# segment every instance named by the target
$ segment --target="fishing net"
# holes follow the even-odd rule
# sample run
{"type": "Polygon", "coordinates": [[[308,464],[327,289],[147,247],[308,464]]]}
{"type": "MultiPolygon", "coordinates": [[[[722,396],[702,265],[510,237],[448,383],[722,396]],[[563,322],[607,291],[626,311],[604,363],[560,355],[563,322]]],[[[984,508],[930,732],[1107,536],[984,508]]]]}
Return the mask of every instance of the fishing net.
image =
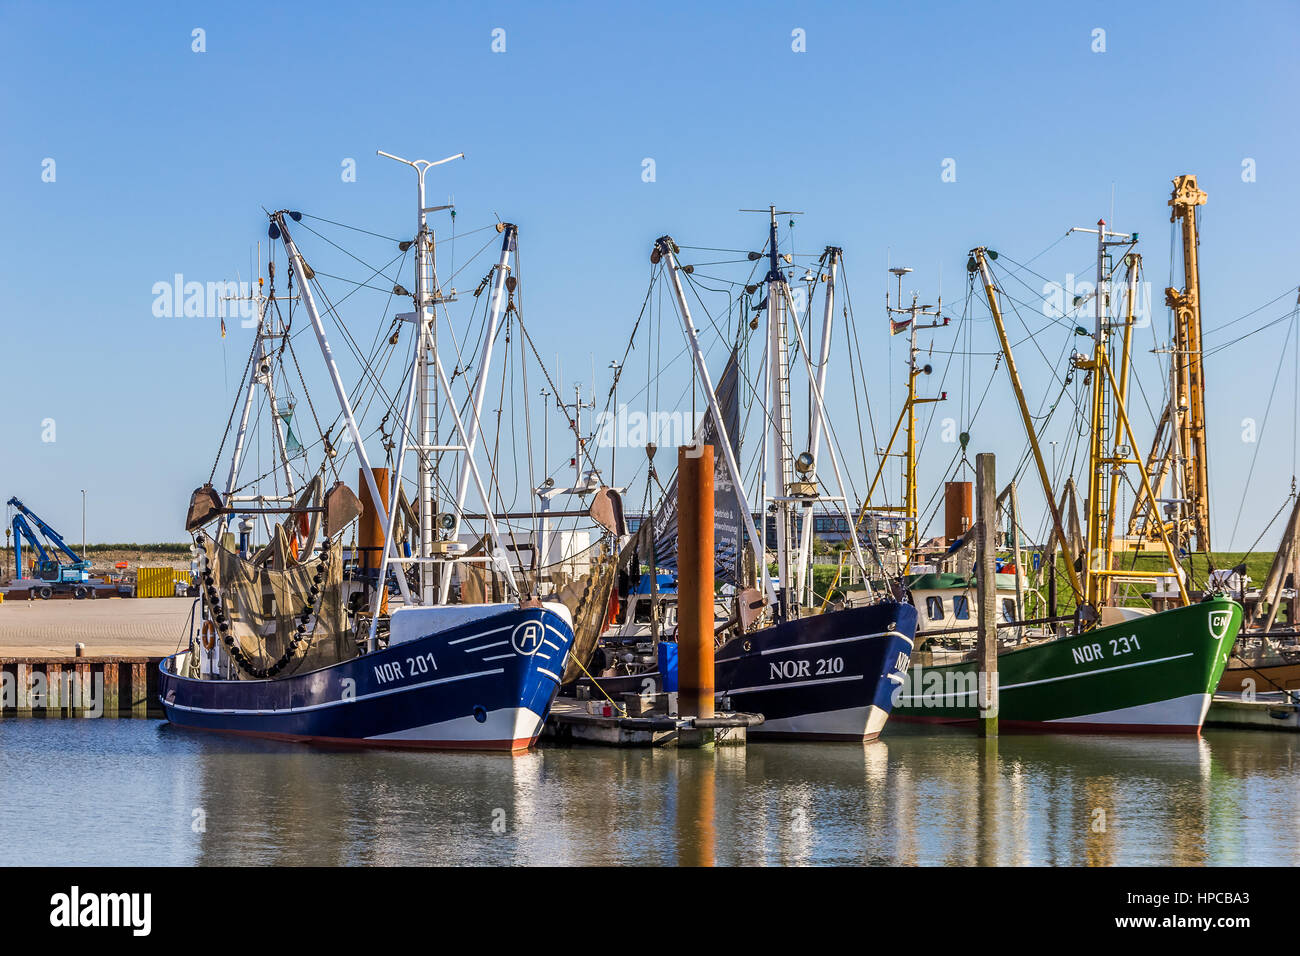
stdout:
{"type": "Polygon", "coordinates": [[[358,650],[348,627],[342,595],[343,556],[340,543],[332,541],[321,555],[309,560],[295,561],[284,525],[276,525],[272,556],[264,549],[255,560],[247,560],[230,547],[205,537],[199,543],[203,553],[202,588],[209,618],[217,623],[218,635],[236,661],[243,676],[252,678],[285,677],[313,670],[356,656],[358,650]]]}

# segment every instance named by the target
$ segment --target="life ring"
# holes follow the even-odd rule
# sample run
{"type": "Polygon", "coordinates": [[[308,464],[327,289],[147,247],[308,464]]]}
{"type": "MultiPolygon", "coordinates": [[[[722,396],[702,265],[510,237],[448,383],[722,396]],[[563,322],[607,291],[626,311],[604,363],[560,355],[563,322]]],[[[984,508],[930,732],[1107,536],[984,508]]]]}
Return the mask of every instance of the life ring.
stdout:
{"type": "Polygon", "coordinates": [[[216,628],[213,622],[209,620],[204,620],[201,631],[201,641],[204,649],[210,651],[215,647],[216,637],[216,628]]]}

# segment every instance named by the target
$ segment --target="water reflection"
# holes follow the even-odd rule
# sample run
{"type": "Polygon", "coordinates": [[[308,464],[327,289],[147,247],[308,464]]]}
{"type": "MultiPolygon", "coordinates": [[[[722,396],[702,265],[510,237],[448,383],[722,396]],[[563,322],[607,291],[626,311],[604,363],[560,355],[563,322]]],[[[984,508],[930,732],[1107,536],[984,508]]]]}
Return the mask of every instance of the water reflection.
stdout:
{"type": "Polygon", "coordinates": [[[751,744],[748,748],[680,752],[550,748],[518,757],[327,750],[190,733],[150,722],[27,720],[0,723],[0,839],[5,863],[146,863],[275,865],[494,864],[802,865],[811,864],[1025,865],[1030,864],[1300,864],[1300,795],[1292,782],[1300,764],[1300,738],[1286,734],[1210,731],[1205,738],[1008,736],[986,741],[967,733],[899,728],[872,745],[751,744]]]}

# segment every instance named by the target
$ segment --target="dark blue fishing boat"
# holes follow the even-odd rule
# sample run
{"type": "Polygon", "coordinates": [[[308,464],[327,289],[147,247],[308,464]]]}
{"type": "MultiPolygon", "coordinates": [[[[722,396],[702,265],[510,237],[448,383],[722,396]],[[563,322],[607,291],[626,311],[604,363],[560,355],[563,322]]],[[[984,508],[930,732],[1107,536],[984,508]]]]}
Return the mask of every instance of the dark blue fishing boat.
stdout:
{"type": "MultiPolygon", "coordinates": [[[[810,409],[805,451],[795,456],[790,403],[790,350],[786,335],[797,315],[778,244],[776,208],[771,208],[768,234],[766,296],[760,306],[745,308],[740,329],[758,330],[757,311],[768,315],[765,376],[771,388],[765,407],[757,389],[749,391],[767,427],[761,505],[751,507],[740,469],[740,342],[736,342],[715,390],[683,288],[678,246],[668,235],[657,240],[650,260],[667,275],[710,413],[695,436],[698,444],[714,445],[714,565],[719,583],[740,592],[715,622],[715,690],[723,708],[764,715],[764,722],[747,731],[755,737],[866,741],[881,734],[909,665],[917,619],[915,608],[867,586],[854,603],[836,607],[814,595],[811,574],[814,514],[820,508],[844,523],[846,551],[867,582],[867,564],[833,441],[824,443],[834,485],[818,480],[818,461],[830,424],[824,400],[840,249],[828,246],[809,283],[826,285],[821,349],[815,367],[810,365],[810,409]],[[753,551],[749,570],[744,569],[744,551],[753,551]]],[[[674,594],[659,587],[663,570],[676,570],[677,486],[674,480],[629,547],[642,594],[626,593],[623,625],[605,636],[595,681],[607,693],[655,693],[674,690],[671,645],[675,633],[674,594]],[[641,574],[642,557],[647,557],[652,573],[641,574]]]]}
{"type": "Polygon", "coordinates": [[[487,494],[494,476],[481,474],[475,454],[492,350],[515,277],[510,273],[517,229],[499,222],[500,256],[479,289],[491,287],[474,378],[460,376],[469,395],[455,395],[438,357],[436,330],[455,291],[440,289],[434,264],[435,239],[426,215],[450,206],[429,207],[424,200],[424,173],[440,163],[408,162],[419,176],[416,236],[399,250],[415,247],[414,292],[395,285],[394,296],[409,297],[416,310],[380,319],[389,332],[375,336],[375,353],[361,358],[360,384],[345,388],[326,335],[314,273],[289,232],[304,216],[284,209],[269,214],[268,236],[283,243],[291,294],[277,298],[273,258],[267,295],[258,281],[256,337],[226,435],[237,420],[228,480],[221,493],[208,481],[193,494],[185,527],[194,535],[200,610],[187,649],[162,661],[159,692],[168,720],[187,728],[329,744],[517,751],[530,747],[540,733],[563,676],[574,641],[573,617],[563,602],[539,600],[539,575],[527,581],[505,545],[487,494]],[[295,436],[293,388],[307,387],[290,332],[299,303],[315,335],[339,407],[335,424],[323,428],[311,398],[306,399],[320,439],[304,446],[295,436]],[[353,403],[383,415],[369,436],[381,435],[387,468],[372,468],[353,403]],[[340,477],[340,467],[354,455],[359,480],[355,494],[340,477]],[[378,377],[389,366],[401,372],[400,388],[384,389],[378,377]],[[480,512],[468,518],[464,509],[472,480],[480,512]],[[255,408],[262,443],[248,429],[255,408]],[[390,362],[405,336],[408,353],[390,362]],[[404,485],[407,456],[417,459],[404,485]]]}
{"type": "Polygon", "coordinates": [[[389,646],[371,653],[286,678],[232,680],[189,677],[191,651],[184,651],[160,662],[159,694],[168,719],[178,726],[309,742],[394,747],[523,750],[537,739],[559,685],[574,634],[564,606],[485,605],[468,621],[463,607],[410,608],[394,612],[389,646]]]}

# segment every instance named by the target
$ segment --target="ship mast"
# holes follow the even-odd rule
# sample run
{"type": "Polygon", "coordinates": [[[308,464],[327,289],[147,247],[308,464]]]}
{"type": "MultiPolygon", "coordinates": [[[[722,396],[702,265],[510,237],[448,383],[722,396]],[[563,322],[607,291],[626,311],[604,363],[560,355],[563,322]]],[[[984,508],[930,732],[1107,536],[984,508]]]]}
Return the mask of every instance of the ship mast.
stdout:
{"type": "MultiPolygon", "coordinates": [[[[1195,537],[1195,550],[1207,553],[1211,551],[1209,516],[1208,467],[1203,365],[1196,207],[1206,204],[1207,194],[1198,187],[1195,175],[1185,174],[1173,179],[1170,222],[1181,221],[1184,289],[1165,288],[1166,305],[1173,310],[1174,336],[1170,353],[1170,398],[1162,416],[1145,470],[1156,478],[1152,485],[1159,491],[1168,475],[1171,479],[1171,501],[1175,515],[1174,529],[1179,538],[1195,537]],[[1191,534],[1184,535],[1178,515],[1184,502],[1190,513],[1191,534]]],[[[1136,534],[1151,523],[1163,523],[1158,511],[1159,500],[1143,494],[1136,498],[1129,520],[1129,534],[1136,534]]]]}
{"type": "MultiPolygon", "coordinates": [[[[769,442],[767,450],[767,468],[764,479],[764,524],[768,500],[774,507],[778,576],[783,617],[787,612],[791,598],[798,595],[791,587],[790,543],[794,533],[794,510],[791,506],[790,486],[794,483],[793,457],[791,451],[791,424],[788,339],[785,311],[787,281],[781,269],[777,238],[777,216],[782,215],[802,215],[798,212],[778,210],[771,204],[767,211],[770,217],[768,249],[769,269],[766,279],[767,328],[768,334],[766,373],[769,390],[769,442]]],[[[765,580],[767,573],[765,560],[760,570],[765,580]]],[[[760,212],[764,210],[740,210],[744,212],[760,212]]]]}
{"type": "Polygon", "coordinates": [[[765,603],[775,605],[777,601],[770,577],[766,573],[765,547],[756,527],[732,441],[723,416],[681,282],[681,268],[677,259],[678,247],[670,236],[663,236],[656,241],[651,258],[652,264],[665,263],[668,271],[690,352],[715,424],[717,439],[733,482],[741,513],[742,522],[758,567],[762,570],[760,579],[765,603]]]}
{"type": "MultiPolygon", "coordinates": [[[[415,556],[403,556],[393,539],[394,507],[385,516],[385,547],[381,562],[378,593],[382,595],[389,565],[416,564],[420,570],[419,604],[446,603],[448,592],[438,584],[458,561],[481,560],[493,564],[495,557],[467,558],[455,533],[459,528],[464,489],[458,487],[452,511],[443,516],[437,507],[438,461],[443,452],[463,455],[461,468],[473,483],[483,505],[483,513],[495,554],[508,554],[503,545],[486,487],[473,454],[478,435],[483,389],[476,390],[470,408],[470,426],[463,422],[438,353],[436,305],[455,300],[454,290],[445,295],[438,286],[434,264],[434,235],[428,224],[427,213],[452,208],[448,205],[429,207],[425,206],[425,175],[429,169],[463,157],[462,152],[438,161],[409,160],[378,150],[380,155],[412,167],[417,173],[417,208],[415,312],[398,314],[397,318],[417,324],[411,374],[407,388],[399,449],[390,483],[389,501],[395,503],[408,451],[417,456],[419,548],[415,556]],[[440,444],[437,428],[440,395],[454,426],[453,444],[440,444]],[[439,536],[439,529],[451,533],[446,539],[439,536]]],[[[489,324],[498,322],[507,258],[514,246],[514,229],[503,224],[498,228],[505,233],[491,308],[496,311],[489,324]]],[[[485,377],[495,336],[485,335],[484,353],[480,358],[479,379],[485,377]]],[[[506,587],[513,597],[520,593],[512,567],[505,568],[506,587]]],[[[371,620],[370,643],[374,647],[378,610],[371,620]]],[[[405,573],[397,573],[398,582],[405,594],[405,573]]]]}
{"type": "Polygon", "coordinates": [[[903,543],[905,553],[910,554],[918,548],[920,535],[918,507],[916,461],[916,405],[946,401],[946,391],[935,397],[918,397],[916,385],[919,376],[932,374],[930,364],[918,365],[917,331],[948,326],[949,319],[941,316],[942,306],[941,296],[934,310],[928,305],[918,305],[916,292],[909,307],[902,307],[902,278],[913,270],[906,267],[894,267],[889,270],[898,280],[898,307],[891,306],[888,290],[886,294],[886,311],[889,318],[891,337],[899,328],[908,327],[909,333],[907,396],[891,436],[881,455],[881,459],[859,514],[858,524],[865,518],[874,491],[891,456],[903,458],[904,498],[902,505],[875,507],[876,512],[901,514],[905,531],[903,543]],[[892,450],[900,430],[905,426],[905,449],[897,454],[892,450]],[[917,320],[921,315],[942,320],[921,325],[917,320]],[[907,316],[905,320],[895,320],[894,315],[907,316]]]}
{"type": "MultiPolygon", "coordinates": [[[[1074,367],[1088,371],[1092,376],[1091,426],[1088,485],[1087,556],[1085,563],[1085,600],[1096,610],[1110,603],[1114,577],[1162,579],[1164,574],[1133,569],[1118,570],[1113,567],[1113,500],[1117,471],[1129,465],[1138,465],[1146,495],[1154,499],[1148,475],[1134,452],[1137,444],[1125,407],[1130,338],[1127,327],[1132,325],[1138,259],[1125,256],[1130,272],[1125,334],[1122,340],[1121,376],[1125,381],[1123,388],[1115,377],[1110,356],[1110,247],[1124,246],[1131,252],[1138,236],[1107,230],[1105,220],[1098,220],[1097,228],[1075,227],[1068,231],[1097,234],[1097,268],[1094,294],[1094,346],[1092,358],[1075,355],[1074,367]],[[1113,447],[1107,448],[1107,434],[1114,434],[1113,447]],[[1121,426],[1129,443],[1121,444],[1121,426]]],[[[1189,601],[1176,553],[1163,522],[1159,524],[1160,537],[1176,579],[1183,604],[1189,601]]]]}
{"type": "MultiPolygon", "coordinates": [[[[283,323],[271,319],[270,306],[276,299],[274,288],[274,262],[271,262],[271,295],[262,293],[263,280],[259,275],[257,291],[247,296],[227,296],[221,301],[250,301],[256,305],[258,320],[253,358],[244,381],[244,400],[233,451],[223,500],[229,504],[236,502],[255,502],[259,504],[292,502],[296,496],[294,479],[274,385],[273,341],[284,338],[283,323]],[[285,483],[285,492],[281,495],[269,495],[259,492],[248,495],[235,495],[237,481],[244,454],[249,420],[259,386],[266,393],[266,406],[270,412],[274,450],[279,459],[285,483]]],[[[250,545],[249,535],[240,528],[240,550],[247,555],[250,545]]],[[[267,514],[263,511],[262,518],[269,540],[274,537],[267,514]]],[[[239,512],[232,512],[228,519],[233,525],[239,512]]]]}

